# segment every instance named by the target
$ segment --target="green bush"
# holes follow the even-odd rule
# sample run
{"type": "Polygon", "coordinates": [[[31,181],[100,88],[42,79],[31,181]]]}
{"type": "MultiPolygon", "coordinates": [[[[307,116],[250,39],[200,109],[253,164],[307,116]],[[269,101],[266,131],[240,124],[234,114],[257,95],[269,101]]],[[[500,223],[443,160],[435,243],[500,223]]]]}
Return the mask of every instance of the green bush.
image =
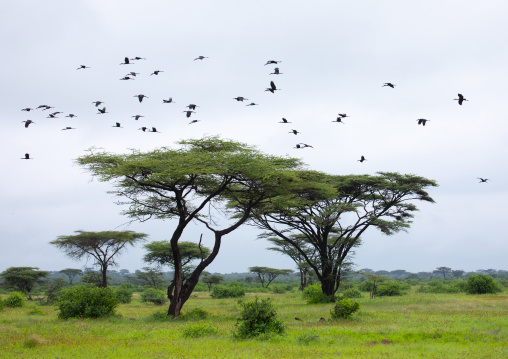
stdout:
{"type": "Polygon", "coordinates": [[[496,283],[492,277],[487,275],[479,274],[475,274],[477,275],[472,275],[468,277],[465,288],[468,294],[488,294],[488,293],[492,294],[500,291],[496,283]]]}
{"type": "Polygon", "coordinates": [[[107,288],[96,287],[92,285],[79,285],[64,289],[58,301],[58,305],[60,312],[58,317],[62,319],[75,318],[98,318],[114,314],[114,310],[118,304],[118,300],[113,289],[107,288]]]}
{"type": "Polygon", "coordinates": [[[182,335],[187,338],[197,338],[209,335],[213,335],[217,333],[217,329],[209,323],[199,323],[197,324],[189,325],[183,328],[182,335]]]}
{"type": "Polygon", "coordinates": [[[6,298],[4,303],[6,307],[24,307],[25,297],[24,293],[15,291],[16,292],[11,292],[7,298],[6,298]]]}
{"type": "Polygon", "coordinates": [[[359,310],[360,306],[359,303],[348,298],[345,298],[336,302],[335,306],[331,310],[331,319],[347,319],[351,317],[355,312],[359,310]]]}
{"type": "Polygon", "coordinates": [[[5,302],[1,297],[0,299],[0,311],[2,311],[5,306],[5,302]]]}
{"type": "Polygon", "coordinates": [[[129,303],[132,301],[132,291],[128,289],[120,288],[119,288],[115,290],[115,295],[119,302],[120,303],[124,304],[129,303]]]}
{"type": "Polygon", "coordinates": [[[363,298],[363,295],[360,290],[359,290],[355,288],[348,288],[350,289],[346,289],[342,294],[341,298],[363,298]]]}
{"type": "Polygon", "coordinates": [[[36,306],[34,306],[28,310],[27,315],[43,315],[45,314],[43,310],[40,308],[36,306]]]}
{"type": "Polygon", "coordinates": [[[399,282],[395,281],[388,281],[379,285],[377,289],[377,296],[399,296],[403,295],[402,288],[399,282]]]}
{"type": "Polygon", "coordinates": [[[141,298],[142,302],[150,302],[156,305],[163,305],[168,300],[165,292],[164,291],[153,288],[149,288],[147,289],[141,293],[141,298]]]}
{"type": "Polygon", "coordinates": [[[330,298],[322,292],[322,289],[320,284],[311,284],[313,285],[308,285],[303,291],[302,296],[307,302],[307,304],[311,304],[330,303],[330,298]]]}
{"type": "Polygon", "coordinates": [[[272,303],[270,298],[266,298],[261,300],[256,296],[255,300],[244,302],[246,301],[239,301],[240,307],[240,316],[237,320],[236,325],[238,329],[234,334],[234,337],[242,339],[257,337],[261,335],[273,333],[274,334],[280,334],[284,333],[285,327],[283,323],[277,317],[277,313],[273,304],[272,303]]]}
{"type": "Polygon", "coordinates": [[[215,285],[212,290],[211,297],[216,299],[223,298],[237,298],[245,296],[245,288],[243,284],[234,281],[224,285],[215,285]]]}
{"type": "Polygon", "coordinates": [[[272,285],[270,288],[273,293],[276,294],[282,294],[286,293],[286,290],[284,286],[280,285],[272,285]]]}
{"type": "Polygon", "coordinates": [[[183,320],[202,320],[206,319],[209,315],[209,314],[206,310],[199,308],[195,308],[191,310],[180,315],[179,318],[183,320]]]}
{"type": "Polygon", "coordinates": [[[118,289],[123,289],[128,290],[132,292],[136,291],[137,287],[133,283],[127,282],[122,282],[118,287],[118,289]]]}
{"type": "Polygon", "coordinates": [[[56,278],[47,286],[45,294],[46,294],[46,298],[42,302],[42,304],[52,305],[56,302],[58,298],[61,294],[62,290],[67,284],[67,283],[64,279],[60,278],[56,278]]]}
{"type": "Polygon", "coordinates": [[[422,293],[459,293],[465,291],[466,281],[462,280],[457,280],[446,282],[442,280],[435,280],[427,281],[427,283],[421,285],[417,290],[417,292],[422,293]]]}

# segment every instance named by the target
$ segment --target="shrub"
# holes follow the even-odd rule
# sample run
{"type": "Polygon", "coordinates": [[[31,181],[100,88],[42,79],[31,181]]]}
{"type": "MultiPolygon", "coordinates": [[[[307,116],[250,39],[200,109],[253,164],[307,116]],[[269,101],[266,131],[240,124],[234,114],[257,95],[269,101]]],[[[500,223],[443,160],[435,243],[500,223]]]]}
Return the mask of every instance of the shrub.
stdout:
{"type": "Polygon", "coordinates": [[[6,298],[4,303],[6,307],[24,307],[25,297],[24,293],[15,291],[16,292],[11,292],[7,298],[6,298]]]}
{"type": "Polygon", "coordinates": [[[141,293],[141,298],[142,302],[150,302],[156,305],[161,305],[167,302],[167,297],[164,291],[153,288],[148,288],[150,289],[147,289],[141,293]]]}
{"type": "Polygon", "coordinates": [[[30,315],[43,315],[45,314],[43,310],[40,308],[36,306],[33,307],[28,310],[27,314],[30,315]]]}
{"type": "Polygon", "coordinates": [[[58,317],[62,319],[75,318],[98,318],[114,314],[114,310],[118,304],[118,300],[113,289],[107,288],[96,287],[92,285],[79,285],[64,289],[58,301],[58,305],[60,312],[58,317]]]}
{"type": "Polygon", "coordinates": [[[234,337],[243,339],[248,338],[257,337],[261,335],[272,334],[281,334],[284,332],[285,328],[284,324],[277,318],[277,314],[275,308],[272,303],[270,298],[261,299],[260,301],[256,295],[256,299],[248,302],[240,301],[240,316],[237,320],[236,325],[239,329],[234,333],[234,337]]]}
{"type": "Polygon", "coordinates": [[[122,282],[118,287],[118,289],[123,289],[128,290],[132,292],[134,292],[136,289],[136,285],[132,284],[134,283],[126,282],[122,282]]]}
{"type": "Polygon", "coordinates": [[[217,329],[209,323],[199,323],[197,324],[189,325],[183,328],[182,335],[187,338],[197,338],[209,335],[213,335],[217,333],[217,329]]]}
{"type": "Polygon", "coordinates": [[[46,297],[45,301],[42,301],[42,304],[50,304],[50,305],[55,303],[60,295],[62,290],[65,286],[66,285],[66,281],[64,279],[60,278],[56,278],[47,286],[46,291],[46,297]]]}
{"type": "Polygon", "coordinates": [[[480,294],[495,293],[499,291],[499,289],[493,278],[491,276],[479,274],[469,276],[467,280],[465,289],[468,294],[480,294]]]}
{"type": "Polygon", "coordinates": [[[270,288],[273,293],[276,294],[282,294],[286,293],[286,289],[281,285],[272,285],[270,288]]]}
{"type": "Polygon", "coordinates": [[[308,285],[303,291],[302,295],[303,299],[307,300],[307,304],[309,304],[330,303],[330,298],[322,292],[321,285],[317,284],[311,284],[313,285],[308,285]]]}
{"type": "Polygon", "coordinates": [[[351,317],[355,312],[359,310],[360,306],[359,303],[348,298],[345,298],[336,302],[335,306],[331,310],[331,319],[347,319],[351,317]]]}
{"type": "Polygon", "coordinates": [[[245,289],[243,284],[233,281],[226,285],[218,285],[214,286],[211,295],[211,297],[216,299],[221,298],[237,298],[245,296],[245,289]]]}
{"type": "Polygon", "coordinates": [[[402,289],[402,288],[399,282],[395,281],[389,281],[379,285],[377,289],[377,296],[399,296],[403,294],[402,289]]]}
{"type": "Polygon", "coordinates": [[[443,280],[432,280],[422,285],[418,288],[417,292],[424,293],[457,293],[465,291],[465,287],[466,281],[462,280],[456,280],[445,283],[443,280]]]}
{"type": "Polygon", "coordinates": [[[5,302],[1,297],[0,299],[0,311],[2,311],[5,306],[5,302]]]}
{"type": "Polygon", "coordinates": [[[181,314],[179,318],[185,320],[202,320],[206,319],[209,315],[209,314],[206,310],[199,308],[195,308],[186,313],[181,314]]]}
{"type": "Polygon", "coordinates": [[[355,288],[348,288],[350,289],[346,289],[342,294],[341,298],[363,298],[363,295],[360,290],[359,290],[355,288]]]}
{"type": "Polygon", "coordinates": [[[168,317],[167,312],[155,312],[148,317],[149,320],[158,321],[166,321],[170,319],[172,319],[173,318],[169,316],[168,317]]]}
{"type": "Polygon", "coordinates": [[[119,288],[115,290],[115,295],[119,302],[124,304],[129,303],[132,301],[132,291],[128,289],[120,288],[119,288]]]}

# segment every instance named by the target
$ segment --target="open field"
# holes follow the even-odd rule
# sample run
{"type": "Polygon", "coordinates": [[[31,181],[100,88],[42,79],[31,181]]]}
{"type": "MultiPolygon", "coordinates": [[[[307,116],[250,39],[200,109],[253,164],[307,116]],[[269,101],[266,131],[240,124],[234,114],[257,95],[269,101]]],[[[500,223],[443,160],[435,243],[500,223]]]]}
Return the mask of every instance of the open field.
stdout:
{"type": "MultiPolygon", "coordinates": [[[[120,305],[117,311],[119,316],[106,319],[92,320],[61,320],[57,318],[57,308],[52,306],[39,306],[44,314],[27,314],[36,303],[28,301],[24,308],[5,308],[0,313],[0,358],[239,358],[333,358],[337,357],[358,358],[508,358],[508,294],[474,296],[462,294],[425,294],[412,292],[406,296],[358,300],[362,306],[360,312],[351,320],[319,322],[320,317],[328,319],[332,304],[308,305],[302,300],[300,292],[281,294],[258,294],[259,297],[272,297],[277,308],[279,316],[287,326],[286,335],[262,340],[235,340],[232,336],[238,314],[236,299],[211,299],[207,292],[200,292],[187,303],[182,313],[198,307],[211,313],[205,321],[217,329],[218,333],[198,338],[187,338],[182,335],[184,330],[201,323],[196,320],[156,320],[151,317],[152,313],[164,311],[168,307],[142,303],[136,295],[131,303],[120,305]],[[294,320],[296,316],[304,321],[294,320]]],[[[254,294],[248,293],[246,299],[254,298],[254,294]]]]}

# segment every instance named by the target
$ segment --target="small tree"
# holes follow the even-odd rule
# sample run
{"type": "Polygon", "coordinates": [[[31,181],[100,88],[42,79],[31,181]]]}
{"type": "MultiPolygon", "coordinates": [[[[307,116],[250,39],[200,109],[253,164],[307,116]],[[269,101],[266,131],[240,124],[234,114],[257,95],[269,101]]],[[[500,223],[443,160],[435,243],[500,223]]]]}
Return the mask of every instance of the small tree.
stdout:
{"type": "Polygon", "coordinates": [[[139,241],[145,240],[147,235],[143,233],[138,233],[131,231],[113,231],[89,232],[78,230],[76,235],[59,236],[58,238],[50,243],[62,250],[71,258],[77,260],[89,257],[93,258],[99,266],[102,277],[101,287],[107,287],[107,270],[109,266],[117,265],[115,257],[123,251],[129,245],[133,246],[139,241]]]}
{"type": "Polygon", "coordinates": [[[73,284],[73,279],[78,275],[82,275],[83,271],[79,269],[75,269],[67,268],[68,269],[61,270],[60,273],[62,273],[68,276],[70,286],[71,285],[73,284]]]}
{"type": "Polygon", "coordinates": [[[446,279],[448,275],[449,278],[452,274],[452,272],[451,268],[447,267],[438,267],[437,269],[432,272],[439,274],[443,276],[443,279],[446,279]]]}
{"type": "Polygon", "coordinates": [[[285,326],[277,317],[277,313],[272,303],[270,298],[267,298],[259,300],[256,296],[255,300],[246,302],[242,301],[240,303],[240,318],[237,319],[237,324],[238,330],[234,333],[235,337],[243,339],[255,337],[260,335],[273,333],[276,334],[282,334],[285,330],[285,326]]]}
{"type": "Polygon", "coordinates": [[[249,271],[258,275],[258,278],[263,288],[268,288],[271,282],[280,275],[287,275],[293,272],[292,270],[288,269],[280,269],[265,267],[261,267],[258,266],[254,267],[249,267],[249,271]],[[266,282],[266,287],[265,285],[266,282]]]}
{"type": "Polygon", "coordinates": [[[47,271],[41,271],[36,267],[11,267],[0,273],[0,275],[4,281],[4,285],[8,288],[14,289],[24,293],[31,299],[30,294],[35,285],[42,282],[45,277],[49,274],[47,271]]]}
{"type": "Polygon", "coordinates": [[[464,270],[452,270],[451,274],[452,274],[453,277],[457,279],[462,278],[463,274],[464,274],[464,270]]]}
{"type": "Polygon", "coordinates": [[[490,276],[482,274],[476,274],[468,277],[466,284],[466,292],[469,294],[493,294],[497,292],[498,288],[494,279],[490,276]]]}
{"type": "Polygon", "coordinates": [[[371,299],[375,297],[377,295],[378,285],[388,279],[386,278],[388,277],[370,273],[363,273],[363,274],[366,278],[365,284],[364,284],[367,289],[368,289],[370,296],[371,299]]]}
{"type": "Polygon", "coordinates": [[[202,282],[208,285],[209,293],[213,284],[219,284],[224,278],[223,276],[217,275],[206,275],[202,278],[202,282]]]}
{"type": "Polygon", "coordinates": [[[147,285],[152,288],[158,289],[162,286],[163,280],[163,275],[162,271],[158,268],[147,267],[143,267],[143,271],[139,271],[139,270],[135,272],[135,276],[137,280],[145,285],[147,285]]]}

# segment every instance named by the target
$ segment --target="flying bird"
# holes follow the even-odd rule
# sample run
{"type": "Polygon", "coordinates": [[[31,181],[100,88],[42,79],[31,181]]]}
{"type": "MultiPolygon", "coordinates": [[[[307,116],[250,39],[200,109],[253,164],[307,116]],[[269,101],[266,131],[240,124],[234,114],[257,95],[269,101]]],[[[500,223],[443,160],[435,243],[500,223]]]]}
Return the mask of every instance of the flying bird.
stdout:
{"type": "Polygon", "coordinates": [[[161,70],[156,70],[149,76],[153,75],[157,75],[161,72],[165,72],[161,70]]]}
{"type": "Polygon", "coordinates": [[[28,128],[30,124],[34,123],[34,124],[36,123],[31,120],[29,119],[25,121],[21,121],[25,123],[24,127],[27,128],[28,128]]]}
{"type": "Polygon", "coordinates": [[[20,111],[26,111],[28,112],[34,109],[31,108],[25,108],[20,111]]]}
{"type": "Polygon", "coordinates": [[[362,163],[362,162],[366,161],[365,157],[362,155],[360,160],[357,160],[362,163]]]}
{"type": "Polygon", "coordinates": [[[152,127],[152,129],[148,132],[155,132],[158,133],[156,132],[160,133],[160,131],[156,131],[158,130],[154,127],[152,127]]]}
{"type": "Polygon", "coordinates": [[[75,115],[71,113],[72,114],[68,114],[68,115],[64,117],[74,118],[75,117],[79,117],[75,115]]]}
{"type": "Polygon", "coordinates": [[[69,130],[76,129],[71,127],[70,127],[66,127],[61,130],[69,130]]]}
{"type": "Polygon", "coordinates": [[[342,120],[344,118],[340,116],[336,118],[337,119],[331,122],[333,122],[345,124],[342,120]]]}
{"type": "Polygon", "coordinates": [[[125,76],[124,77],[119,79],[120,80],[135,80],[127,75],[125,76]]]}
{"type": "Polygon", "coordinates": [[[199,122],[199,120],[192,120],[192,121],[188,123],[191,124],[199,122]]]}
{"type": "Polygon", "coordinates": [[[274,82],[272,80],[270,83],[270,88],[268,88],[264,91],[271,91],[269,92],[274,93],[276,91],[281,89],[277,89],[277,88],[274,82]]]}
{"type": "Polygon", "coordinates": [[[396,86],[392,83],[391,83],[387,82],[389,83],[384,83],[382,87],[386,87],[384,86],[393,88],[396,86]]]}
{"type": "Polygon", "coordinates": [[[119,64],[122,65],[130,64],[129,58],[127,56],[126,58],[125,56],[124,61],[125,62],[121,63],[119,64]]]}
{"type": "Polygon", "coordinates": [[[309,147],[312,148],[314,147],[309,145],[308,144],[300,143],[298,144],[297,144],[295,148],[298,149],[309,147]]]}
{"type": "Polygon", "coordinates": [[[101,109],[98,109],[99,112],[97,113],[100,114],[109,113],[107,112],[106,111],[106,107],[105,107],[101,109]]]}
{"type": "Polygon", "coordinates": [[[190,111],[184,111],[182,112],[186,113],[186,117],[189,118],[193,112],[194,113],[196,112],[194,111],[188,110],[190,111]]]}
{"type": "Polygon", "coordinates": [[[278,75],[280,74],[284,74],[279,72],[279,68],[277,66],[275,69],[274,67],[274,72],[269,74],[273,74],[278,75]]]}
{"type": "Polygon", "coordinates": [[[163,103],[172,103],[173,101],[172,97],[171,97],[167,100],[163,99],[163,103]]]}
{"type": "Polygon", "coordinates": [[[265,65],[265,66],[271,64],[277,64],[283,61],[272,60],[268,60],[266,64],[265,65]]]}
{"type": "Polygon", "coordinates": [[[142,60],[140,59],[146,60],[146,58],[139,57],[135,57],[130,59],[131,60],[142,60]]]}
{"type": "Polygon", "coordinates": [[[140,95],[135,95],[132,97],[137,97],[140,103],[142,102],[145,97],[148,98],[148,97],[142,94],[138,94],[140,95]]]}
{"type": "Polygon", "coordinates": [[[252,103],[245,105],[248,106],[252,106],[259,105],[253,102],[250,102],[252,103]]]}
{"type": "Polygon", "coordinates": [[[202,56],[198,56],[198,57],[194,59],[194,61],[197,60],[202,60],[206,58],[207,58],[209,57],[202,56]]]}
{"type": "Polygon", "coordinates": [[[477,178],[481,180],[480,181],[479,183],[488,183],[486,182],[490,180],[486,178],[484,178],[486,179],[482,178],[477,178]]]}
{"type": "Polygon", "coordinates": [[[338,115],[339,116],[342,118],[351,117],[346,115],[348,114],[343,113],[341,114],[340,112],[338,115]]]}
{"type": "Polygon", "coordinates": [[[299,133],[302,133],[296,130],[292,129],[289,133],[292,133],[296,135],[299,133]]]}
{"type": "Polygon", "coordinates": [[[185,106],[191,110],[195,110],[197,106],[198,108],[199,106],[194,104],[190,104],[187,106],[185,106]]]}
{"type": "Polygon", "coordinates": [[[84,69],[91,68],[86,66],[86,65],[81,65],[75,70],[84,69]]]}
{"type": "Polygon", "coordinates": [[[463,95],[459,93],[458,95],[458,99],[453,99],[456,100],[457,100],[459,105],[462,105],[463,101],[468,101],[463,95]]]}
{"type": "Polygon", "coordinates": [[[44,109],[42,110],[52,108],[51,106],[45,105],[41,105],[37,107],[37,109],[42,108],[44,109]]]}
{"type": "Polygon", "coordinates": [[[286,118],[282,118],[282,121],[278,122],[281,123],[291,123],[293,122],[288,122],[286,118]]]}
{"type": "Polygon", "coordinates": [[[417,122],[418,120],[418,125],[421,125],[425,126],[427,124],[425,123],[431,120],[423,119],[418,119],[417,122]]]}
{"type": "Polygon", "coordinates": [[[240,102],[244,102],[242,101],[247,100],[249,99],[243,97],[239,96],[240,97],[232,98],[240,102]]]}
{"type": "Polygon", "coordinates": [[[23,159],[27,160],[32,159],[34,158],[30,158],[30,157],[29,153],[25,153],[24,157],[20,158],[23,159]]]}
{"type": "Polygon", "coordinates": [[[132,117],[136,120],[139,120],[139,118],[144,117],[146,116],[138,115],[133,115],[135,116],[130,116],[132,117]]]}
{"type": "Polygon", "coordinates": [[[63,113],[63,112],[58,111],[56,112],[51,113],[51,115],[55,116],[55,115],[63,113]]]}
{"type": "Polygon", "coordinates": [[[47,118],[59,118],[55,116],[57,115],[52,113],[48,115],[47,118]]]}
{"type": "Polygon", "coordinates": [[[148,128],[144,126],[140,128],[137,130],[142,130],[144,133],[147,129],[148,128]]]}
{"type": "Polygon", "coordinates": [[[122,125],[118,122],[116,122],[114,126],[111,127],[122,128],[124,128],[120,126],[122,125]]]}
{"type": "Polygon", "coordinates": [[[129,74],[125,76],[130,76],[128,75],[135,77],[140,73],[133,72],[129,72],[129,74]]]}
{"type": "Polygon", "coordinates": [[[96,108],[97,107],[105,102],[99,101],[95,101],[91,103],[94,104],[95,104],[96,108]]]}

